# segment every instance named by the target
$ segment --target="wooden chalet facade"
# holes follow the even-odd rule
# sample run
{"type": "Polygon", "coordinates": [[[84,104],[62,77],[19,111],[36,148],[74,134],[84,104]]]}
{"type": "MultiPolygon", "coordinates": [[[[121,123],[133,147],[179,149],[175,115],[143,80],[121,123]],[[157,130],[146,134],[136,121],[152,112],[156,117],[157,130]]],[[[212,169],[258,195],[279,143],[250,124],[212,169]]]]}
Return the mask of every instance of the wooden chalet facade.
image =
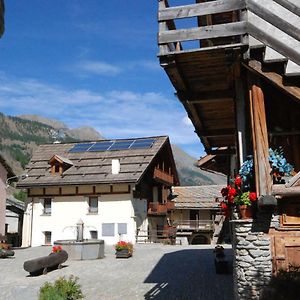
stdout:
{"type": "Polygon", "coordinates": [[[141,240],[154,240],[160,233],[160,228],[167,224],[168,215],[172,207],[168,199],[171,187],[179,184],[176,168],[169,140],[166,136],[145,138],[116,140],[106,140],[67,144],[54,144],[40,145],[34,154],[27,168],[27,177],[18,183],[18,188],[26,188],[28,192],[28,199],[26,205],[23,229],[23,246],[37,246],[45,244],[52,244],[55,240],[70,239],[76,239],[76,224],[80,218],[85,225],[84,239],[99,238],[105,240],[105,244],[114,244],[121,239],[134,242],[141,240]]]}
{"type": "MultiPolygon", "coordinates": [[[[159,10],[158,14],[159,30],[158,39],[160,64],[164,69],[176,91],[177,96],[185,108],[206,151],[214,161],[200,161],[201,165],[211,166],[215,170],[221,170],[231,177],[235,176],[247,155],[253,155],[256,191],[259,196],[259,210],[256,218],[247,222],[233,222],[234,237],[244,230],[258,239],[255,247],[257,252],[244,256],[250,260],[243,264],[254,269],[252,275],[238,263],[243,259],[239,254],[241,249],[247,251],[235,239],[233,246],[235,253],[235,298],[240,299],[258,299],[264,285],[268,284],[270,277],[282,268],[288,270],[290,265],[300,267],[300,188],[298,175],[286,185],[274,186],[270,173],[269,148],[276,149],[282,147],[288,162],[292,164],[296,173],[300,171],[300,2],[296,0],[198,0],[180,5],[180,1],[159,0],[159,10]],[[263,251],[263,245],[269,249],[270,255],[264,254],[267,259],[257,258],[256,254],[263,251]],[[246,285],[251,280],[252,286],[246,285]],[[259,269],[264,265],[264,270],[259,269]]],[[[250,238],[244,244],[250,243],[250,238]]]]}

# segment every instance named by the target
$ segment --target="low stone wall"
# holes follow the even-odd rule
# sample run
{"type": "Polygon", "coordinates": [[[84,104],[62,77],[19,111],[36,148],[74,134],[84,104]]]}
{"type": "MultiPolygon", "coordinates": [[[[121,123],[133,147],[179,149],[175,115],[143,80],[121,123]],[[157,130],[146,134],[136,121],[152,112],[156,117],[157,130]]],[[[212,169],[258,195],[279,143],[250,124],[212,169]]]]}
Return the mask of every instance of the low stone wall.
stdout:
{"type": "Polygon", "coordinates": [[[250,220],[236,220],[232,221],[233,227],[233,240],[234,260],[233,264],[234,290],[235,298],[239,300],[248,300],[259,299],[261,293],[263,289],[270,281],[272,274],[272,265],[271,256],[270,237],[263,231],[266,225],[265,222],[261,222],[250,220]]]}

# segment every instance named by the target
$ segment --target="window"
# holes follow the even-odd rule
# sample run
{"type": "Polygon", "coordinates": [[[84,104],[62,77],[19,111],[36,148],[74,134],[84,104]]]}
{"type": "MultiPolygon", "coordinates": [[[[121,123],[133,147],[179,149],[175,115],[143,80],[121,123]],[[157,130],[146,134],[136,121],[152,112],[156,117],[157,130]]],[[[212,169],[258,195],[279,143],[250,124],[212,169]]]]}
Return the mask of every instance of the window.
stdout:
{"type": "Polygon", "coordinates": [[[118,223],[118,234],[127,234],[127,223],[118,223]]]}
{"type": "Polygon", "coordinates": [[[44,232],[45,238],[45,245],[51,245],[51,232],[50,231],[46,231],[44,232]]]}
{"type": "Polygon", "coordinates": [[[94,213],[98,213],[98,197],[89,197],[89,213],[96,214],[94,213]]]}
{"type": "Polygon", "coordinates": [[[91,239],[98,239],[98,231],[92,230],[94,231],[90,231],[90,233],[91,239]]]}
{"type": "Polygon", "coordinates": [[[52,202],[50,198],[46,198],[45,200],[44,198],[44,209],[43,214],[47,215],[51,215],[51,203],[52,205],[51,201],[52,202]]]}
{"type": "Polygon", "coordinates": [[[112,236],[116,235],[114,233],[115,230],[114,227],[115,229],[114,225],[116,224],[112,223],[103,223],[102,226],[102,236],[112,236]]]}

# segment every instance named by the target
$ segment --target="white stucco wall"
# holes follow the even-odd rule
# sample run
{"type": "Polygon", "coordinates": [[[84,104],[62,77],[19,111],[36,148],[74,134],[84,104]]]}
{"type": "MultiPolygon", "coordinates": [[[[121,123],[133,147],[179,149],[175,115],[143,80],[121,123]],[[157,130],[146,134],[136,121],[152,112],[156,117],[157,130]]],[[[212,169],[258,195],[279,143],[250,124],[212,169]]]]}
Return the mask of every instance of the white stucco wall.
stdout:
{"type": "Polygon", "coordinates": [[[7,172],[6,170],[0,162],[0,234],[4,235],[5,233],[5,221],[6,203],[6,185],[5,185],[7,177],[7,172]]]}
{"type": "Polygon", "coordinates": [[[50,231],[52,243],[56,240],[69,239],[76,239],[76,224],[80,218],[84,223],[84,238],[89,239],[91,230],[98,232],[98,239],[103,239],[107,245],[113,245],[121,239],[135,243],[136,233],[137,227],[146,226],[145,223],[147,212],[145,200],[133,199],[131,194],[111,194],[98,196],[98,214],[89,214],[88,209],[88,197],[82,196],[58,196],[52,197],[51,215],[43,215],[43,197],[35,197],[30,199],[24,216],[23,231],[23,241],[22,246],[39,246],[44,244],[45,240],[44,231],[50,231]],[[102,223],[114,223],[114,236],[102,236],[102,223]],[[118,223],[127,223],[127,234],[119,236],[118,231],[118,223]],[[30,201],[33,201],[33,210],[30,201]],[[32,234],[31,231],[31,219],[32,221],[32,234]]]}
{"type": "Polygon", "coordinates": [[[8,224],[8,228],[7,232],[10,233],[18,233],[19,215],[9,210],[6,210],[6,216],[5,223],[8,224]]]}

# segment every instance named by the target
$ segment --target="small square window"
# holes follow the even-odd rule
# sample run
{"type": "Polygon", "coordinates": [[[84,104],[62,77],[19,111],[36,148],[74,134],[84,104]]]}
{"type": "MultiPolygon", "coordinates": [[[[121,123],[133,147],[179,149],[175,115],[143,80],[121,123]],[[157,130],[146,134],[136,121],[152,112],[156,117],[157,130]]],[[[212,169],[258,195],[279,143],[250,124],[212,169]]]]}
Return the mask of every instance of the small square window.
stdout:
{"type": "Polygon", "coordinates": [[[127,223],[118,223],[118,234],[127,234],[127,223]]]}
{"type": "Polygon", "coordinates": [[[47,198],[45,199],[44,200],[44,207],[43,214],[47,215],[51,215],[51,209],[52,203],[51,199],[47,198]]]}
{"type": "Polygon", "coordinates": [[[98,197],[89,197],[89,213],[98,213],[98,197]]]}
{"type": "Polygon", "coordinates": [[[98,239],[98,231],[94,230],[92,231],[90,231],[91,240],[92,239],[98,239]]]}
{"type": "Polygon", "coordinates": [[[103,223],[102,226],[102,236],[115,236],[114,232],[115,230],[115,226],[114,228],[115,224],[113,223],[103,223]]]}
{"type": "Polygon", "coordinates": [[[45,240],[45,245],[51,245],[51,232],[50,231],[46,231],[44,232],[45,240]]]}

